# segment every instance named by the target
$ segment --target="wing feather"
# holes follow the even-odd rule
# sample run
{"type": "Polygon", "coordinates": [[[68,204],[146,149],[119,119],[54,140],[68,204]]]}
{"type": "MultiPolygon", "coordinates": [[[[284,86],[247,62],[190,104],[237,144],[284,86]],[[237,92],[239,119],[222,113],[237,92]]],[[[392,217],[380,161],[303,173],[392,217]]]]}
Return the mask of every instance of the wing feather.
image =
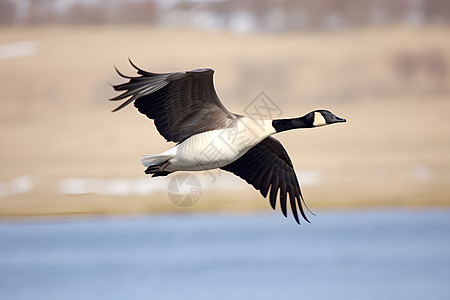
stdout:
{"type": "Polygon", "coordinates": [[[138,111],[154,121],[155,125],[160,133],[167,141],[180,142],[195,134],[211,130],[230,127],[240,116],[229,112],[219,100],[213,85],[213,69],[205,69],[173,73],[153,73],[142,70],[130,61],[131,65],[136,69],[139,76],[127,76],[116,70],[120,76],[130,80],[124,83],[112,86],[117,91],[123,91],[123,93],[111,99],[113,101],[126,100],[112,111],[117,111],[133,102],[138,111]]]}
{"type": "Polygon", "coordinates": [[[278,140],[268,137],[245,153],[245,154],[235,161],[221,168],[240,177],[250,184],[256,189],[266,198],[269,193],[269,201],[272,208],[275,209],[278,198],[281,210],[284,216],[287,216],[287,202],[289,198],[290,209],[297,223],[300,223],[298,213],[298,209],[304,219],[309,222],[304,212],[302,205],[303,198],[301,194],[300,187],[291,161],[286,151],[278,140]]]}

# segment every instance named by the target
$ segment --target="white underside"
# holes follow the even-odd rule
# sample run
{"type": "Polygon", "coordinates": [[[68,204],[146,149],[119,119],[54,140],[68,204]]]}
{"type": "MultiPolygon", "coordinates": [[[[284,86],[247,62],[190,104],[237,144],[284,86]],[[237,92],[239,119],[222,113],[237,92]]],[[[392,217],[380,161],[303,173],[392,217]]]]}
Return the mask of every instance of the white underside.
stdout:
{"type": "Polygon", "coordinates": [[[267,137],[275,133],[271,120],[257,121],[247,117],[243,117],[236,122],[236,127],[210,131],[194,135],[181,143],[166,151],[157,155],[143,155],[142,162],[146,167],[161,164],[168,160],[170,163],[165,170],[170,172],[177,171],[199,171],[217,168],[224,166],[234,161],[243,155],[251,148],[267,137]]]}

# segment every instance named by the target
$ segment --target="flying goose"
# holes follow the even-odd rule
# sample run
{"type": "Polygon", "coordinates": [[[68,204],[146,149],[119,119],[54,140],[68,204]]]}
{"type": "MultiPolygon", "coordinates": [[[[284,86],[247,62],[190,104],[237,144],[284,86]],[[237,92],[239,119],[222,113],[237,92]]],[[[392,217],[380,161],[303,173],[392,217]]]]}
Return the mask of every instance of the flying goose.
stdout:
{"type": "Polygon", "coordinates": [[[225,108],[217,96],[213,83],[213,69],[198,69],[184,72],[168,73],[150,73],[139,68],[129,60],[140,76],[132,77],[124,75],[116,69],[118,74],[130,81],[112,86],[115,90],[125,92],[109,100],[114,101],[128,99],[112,111],[117,111],[133,102],[138,111],[153,120],[158,131],[168,141],[176,143],[174,147],[160,154],[142,156],[142,163],[146,168],[145,173],[154,176],[165,176],[176,171],[200,171],[218,168],[235,174],[250,184],[266,198],[269,193],[270,205],[274,210],[278,196],[283,215],[287,218],[287,203],[288,197],[294,219],[300,224],[297,209],[308,223],[302,204],[304,202],[293,166],[288,154],[280,142],[270,135],[295,128],[310,128],[347,121],[326,110],[315,110],[301,117],[289,119],[259,120],[232,113],[225,108]]]}

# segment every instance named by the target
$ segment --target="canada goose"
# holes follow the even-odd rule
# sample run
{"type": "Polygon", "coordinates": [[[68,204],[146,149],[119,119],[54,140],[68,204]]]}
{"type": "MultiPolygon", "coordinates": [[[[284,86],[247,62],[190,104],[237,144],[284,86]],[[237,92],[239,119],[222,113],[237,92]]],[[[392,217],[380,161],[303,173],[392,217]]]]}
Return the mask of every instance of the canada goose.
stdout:
{"type": "Polygon", "coordinates": [[[125,83],[112,86],[117,91],[126,91],[110,100],[115,101],[130,98],[112,111],[117,111],[133,102],[138,111],[153,120],[158,131],[166,140],[177,143],[174,147],[160,154],[142,156],[142,163],[146,168],[145,173],[153,176],[165,176],[176,171],[200,171],[217,168],[231,172],[245,180],[266,197],[270,191],[270,204],[274,210],[278,192],[282,213],[287,218],[287,196],[288,194],[293,217],[299,223],[297,207],[305,220],[309,222],[302,206],[303,199],[293,165],[286,151],[280,142],[271,136],[276,133],[297,128],[309,128],[347,121],[326,110],[315,110],[301,117],[289,119],[259,120],[229,112],[223,105],[216,94],[213,83],[213,69],[197,69],[192,71],[161,74],[146,72],[129,61],[140,76],[132,77],[124,75],[115,69],[121,77],[130,79],[125,83]]]}

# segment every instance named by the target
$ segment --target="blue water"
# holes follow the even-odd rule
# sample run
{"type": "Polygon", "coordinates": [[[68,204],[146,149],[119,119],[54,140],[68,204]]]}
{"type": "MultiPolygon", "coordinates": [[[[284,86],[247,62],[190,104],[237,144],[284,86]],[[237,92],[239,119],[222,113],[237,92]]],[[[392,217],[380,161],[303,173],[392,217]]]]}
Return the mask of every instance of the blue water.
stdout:
{"type": "Polygon", "coordinates": [[[0,222],[0,299],[10,300],[123,299],[324,299],[450,299],[450,210],[405,211],[401,210],[382,211],[357,211],[319,212],[311,224],[297,226],[293,220],[287,220],[276,213],[235,216],[217,214],[171,215],[119,218],[46,219],[0,222]]]}

